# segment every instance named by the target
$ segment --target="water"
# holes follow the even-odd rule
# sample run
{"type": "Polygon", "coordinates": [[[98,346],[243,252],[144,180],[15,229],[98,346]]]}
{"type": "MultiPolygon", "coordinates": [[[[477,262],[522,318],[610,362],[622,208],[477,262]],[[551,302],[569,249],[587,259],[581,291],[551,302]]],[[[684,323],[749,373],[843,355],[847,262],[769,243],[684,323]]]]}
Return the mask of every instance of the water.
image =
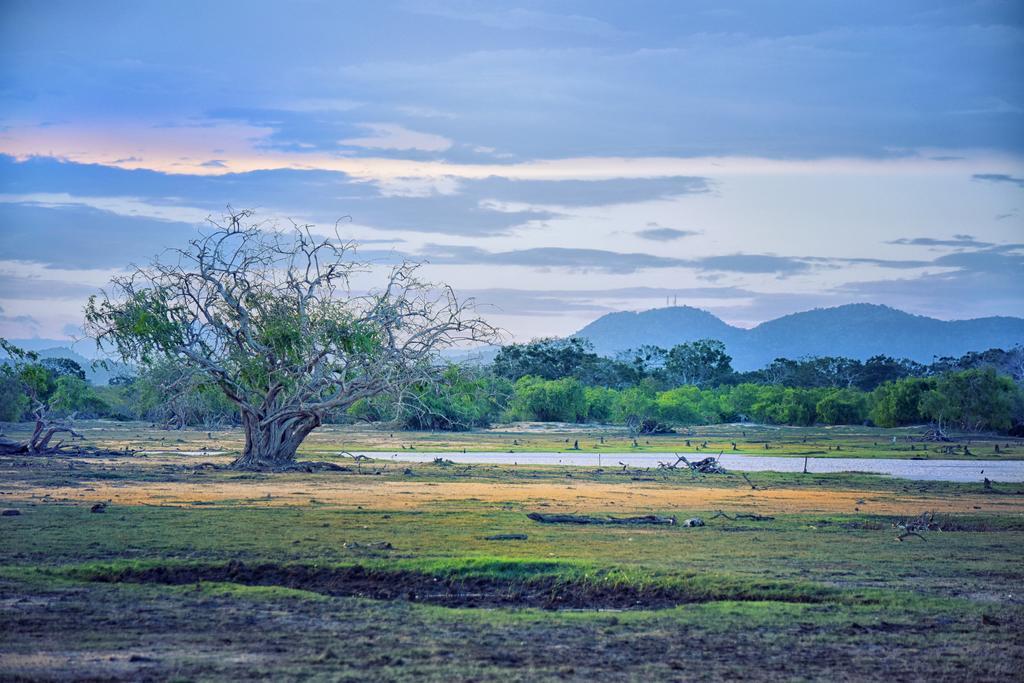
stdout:
{"type": "MultiPolygon", "coordinates": [[[[1024,461],[867,459],[849,458],[807,458],[809,473],[836,473],[849,472],[870,473],[914,480],[960,482],[982,482],[985,478],[997,482],[1024,482],[1024,461]]],[[[456,453],[404,451],[399,453],[363,452],[357,453],[371,458],[410,462],[430,462],[437,458],[443,458],[457,463],[474,464],[504,464],[598,466],[614,469],[621,462],[633,467],[657,467],[659,462],[675,462],[675,455],[668,453],[646,454],[622,453],[585,453],[523,452],[511,453],[477,452],[456,453]]],[[[800,457],[729,455],[721,455],[720,462],[727,469],[743,471],[803,472],[804,459],[800,457]]],[[[686,454],[691,461],[707,457],[699,454],[686,454]]]]}

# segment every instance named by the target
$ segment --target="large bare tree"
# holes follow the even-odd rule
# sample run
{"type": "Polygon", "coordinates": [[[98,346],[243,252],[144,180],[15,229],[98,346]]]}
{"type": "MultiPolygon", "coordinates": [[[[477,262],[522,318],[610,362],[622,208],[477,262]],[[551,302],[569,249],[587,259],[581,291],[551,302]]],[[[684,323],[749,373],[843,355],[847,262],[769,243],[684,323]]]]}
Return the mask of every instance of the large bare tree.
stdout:
{"type": "Polygon", "coordinates": [[[455,343],[491,340],[495,330],[472,312],[471,302],[459,301],[449,287],[428,284],[417,277],[418,264],[404,263],[391,269],[381,287],[359,295],[350,290],[353,276],[368,277],[372,269],[354,258],[354,244],[313,234],[307,225],[280,231],[273,225],[254,223],[251,211],[232,211],[184,248],[171,250],[127,275],[113,279],[110,288],[91,298],[86,310],[87,329],[101,346],[115,349],[125,360],[146,363],[165,358],[201,373],[214,382],[239,409],[245,432],[245,449],[234,465],[239,468],[286,468],[295,462],[297,448],[331,411],[342,411],[360,399],[386,394],[400,395],[404,388],[429,381],[437,374],[436,351],[455,343]]]}

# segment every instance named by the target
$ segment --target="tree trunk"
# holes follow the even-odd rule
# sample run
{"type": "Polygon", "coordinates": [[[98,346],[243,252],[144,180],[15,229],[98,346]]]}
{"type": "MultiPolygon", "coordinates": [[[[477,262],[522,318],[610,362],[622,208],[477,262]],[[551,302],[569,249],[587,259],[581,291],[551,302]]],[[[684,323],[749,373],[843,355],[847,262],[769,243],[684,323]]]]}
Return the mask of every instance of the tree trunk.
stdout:
{"type": "Polygon", "coordinates": [[[245,435],[245,446],[242,454],[231,466],[237,469],[283,469],[295,463],[297,450],[308,434],[321,424],[320,416],[311,414],[274,421],[264,425],[258,415],[242,412],[242,419],[245,435]]]}

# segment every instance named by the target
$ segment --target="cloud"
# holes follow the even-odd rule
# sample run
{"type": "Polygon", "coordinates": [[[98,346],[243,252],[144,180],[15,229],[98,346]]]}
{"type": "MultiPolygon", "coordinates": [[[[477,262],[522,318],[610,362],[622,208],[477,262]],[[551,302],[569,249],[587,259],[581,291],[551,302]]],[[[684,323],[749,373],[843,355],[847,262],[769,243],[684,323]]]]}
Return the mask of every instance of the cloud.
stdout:
{"type": "Polygon", "coordinates": [[[0,296],[6,299],[29,299],[34,300],[77,299],[83,301],[90,295],[96,293],[96,288],[90,285],[78,282],[38,277],[19,274],[0,273],[0,296]]]}
{"type": "MultiPolygon", "coordinates": [[[[276,111],[265,119],[279,128],[267,143],[280,148],[338,150],[337,141],[363,134],[355,124],[378,121],[418,130],[408,107],[451,113],[455,118],[432,118],[430,133],[470,145],[499,148],[525,158],[589,153],[607,155],[768,154],[780,156],[887,155],[895,148],[1021,149],[1020,15],[1006,3],[976,2],[937,21],[913,3],[877,14],[848,6],[805,12],[747,5],[729,18],[697,8],[665,7],[645,12],[608,3],[573,3],[587,9],[558,11],[549,3],[456,3],[435,1],[411,5],[347,3],[266,6],[241,18],[235,3],[223,3],[200,24],[186,6],[148,6],[128,16],[110,7],[79,14],[62,8],[59,24],[41,7],[21,6],[8,17],[24,30],[4,33],[0,55],[9,75],[3,84],[8,118],[13,121],[100,120],[116,136],[117,118],[187,120],[232,102],[242,109],[276,111]],[[215,27],[229,24],[248,36],[275,35],[273,44],[258,39],[238,41],[227,51],[215,27]],[[125,47],[123,35],[147,35],[125,47]],[[337,26],[359,27],[338,39],[337,26]]],[[[37,152],[54,149],[42,135],[37,152]]]]}
{"type": "Polygon", "coordinates": [[[54,204],[80,203],[124,214],[200,222],[210,213],[219,214],[229,201],[235,206],[259,208],[266,213],[331,224],[341,216],[352,216],[355,223],[380,229],[481,236],[506,234],[531,221],[549,220],[562,215],[556,208],[626,204],[708,192],[709,182],[706,178],[682,176],[588,180],[518,180],[496,177],[460,179],[446,177],[397,179],[376,184],[335,171],[282,169],[200,176],[113,168],[100,165],[80,164],[39,157],[20,162],[0,154],[0,183],[16,200],[44,202],[47,195],[54,204]]]}
{"type": "Polygon", "coordinates": [[[713,256],[696,259],[690,262],[701,270],[710,271],[757,274],[769,274],[788,275],[805,272],[811,269],[811,265],[806,259],[762,254],[730,254],[732,255],[713,256]]]}
{"type": "Polygon", "coordinates": [[[195,232],[195,226],[183,223],[125,216],[84,206],[45,207],[22,204],[0,204],[0,251],[6,259],[31,261],[69,268],[125,267],[131,261],[154,255],[170,245],[183,245],[195,232]]]}
{"type": "Polygon", "coordinates": [[[887,242],[887,244],[900,245],[927,246],[960,247],[986,247],[993,246],[992,243],[980,241],[971,235],[960,234],[954,235],[952,239],[944,239],[923,237],[913,238],[901,238],[887,242]]]}
{"type": "Polygon", "coordinates": [[[460,289],[458,293],[462,296],[473,297],[486,313],[488,307],[494,307],[506,315],[556,315],[560,312],[587,312],[597,314],[622,309],[624,302],[644,302],[645,307],[661,305],[670,297],[683,300],[679,304],[684,305],[687,300],[727,299],[748,299],[757,295],[749,290],[728,286],[718,287],[661,288],[653,287],[625,287],[621,288],[569,290],[565,289],[518,289],[500,288],[478,289],[460,289]]]}
{"type": "Polygon", "coordinates": [[[16,315],[8,315],[1,306],[0,309],[0,336],[5,337],[17,346],[16,337],[29,336],[33,337],[37,336],[41,327],[41,323],[35,317],[26,314],[16,315]]]}
{"type": "Polygon", "coordinates": [[[634,234],[644,239],[655,241],[673,241],[685,237],[699,234],[697,231],[683,230],[661,227],[649,228],[638,231],[634,234]]]}
{"type": "Polygon", "coordinates": [[[1024,290],[1020,275],[1024,270],[1024,244],[1004,244],[987,248],[946,254],[935,259],[932,264],[949,270],[938,273],[928,273],[915,278],[889,279],[847,284],[837,288],[838,292],[860,296],[870,300],[890,302],[894,306],[929,312],[933,315],[946,318],[963,318],[966,309],[974,315],[1024,315],[1024,290]]]}
{"type": "MultiPolygon", "coordinates": [[[[484,197],[467,185],[461,194],[435,194],[428,192],[410,196],[386,196],[378,186],[335,171],[274,170],[212,176],[194,176],[139,170],[135,171],[37,158],[20,163],[0,154],[0,185],[12,193],[7,200],[65,205],[80,204],[128,215],[143,215],[170,219],[178,216],[199,224],[208,214],[220,215],[228,201],[237,207],[258,208],[264,217],[274,215],[331,224],[344,215],[351,216],[356,223],[386,230],[400,230],[467,235],[502,235],[529,221],[551,219],[558,214],[545,210],[523,209],[500,210],[482,204],[484,197]]],[[[17,210],[0,206],[0,229],[17,210]]],[[[99,227],[103,225],[92,218],[85,225],[99,227]]]]}
{"type": "Polygon", "coordinates": [[[676,267],[687,264],[684,260],[639,253],[622,253],[595,249],[544,247],[498,252],[490,252],[476,247],[429,244],[425,248],[422,256],[432,263],[488,264],[537,268],[563,268],[576,271],[600,271],[612,273],[631,273],[642,269],[676,267]]]}
{"type": "Polygon", "coordinates": [[[948,273],[929,274],[916,278],[887,279],[864,282],[849,283],[835,289],[839,293],[866,301],[883,301],[897,308],[914,311],[946,319],[958,319],[990,315],[1011,315],[1024,316],[1024,294],[1021,290],[1019,273],[984,273],[961,270],[948,273]]]}
{"type": "Polygon", "coordinates": [[[996,183],[1009,183],[1024,188],[1024,178],[1019,178],[1007,174],[989,173],[984,174],[976,174],[972,175],[972,179],[978,181],[996,183]]]}
{"type": "MultiPolygon", "coordinates": [[[[980,250],[951,253],[935,259],[934,264],[939,266],[950,267],[955,267],[966,273],[994,276],[998,275],[1015,276],[1019,278],[1024,271],[1024,244],[1008,244],[980,250]]],[[[1020,287],[1022,295],[1024,295],[1024,283],[1020,287]]]]}
{"type": "Polygon", "coordinates": [[[596,249],[549,247],[493,252],[470,246],[427,244],[421,254],[414,256],[434,263],[457,264],[487,264],[530,267],[540,269],[561,268],[577,271],[599,271],[623,274],[649,269],[684,268],[706,273],[724,273],[787,276],[809,272],[818,267],[836,268],[855,263],[902,269],[921,268],[938,262],[926,261],[905,261],[865,258],[846,258],[782,256],[770,254],[735,254],[700,257],[687,259],[632,252],[628,253],[596,249]]]}
{"type": "Polygon", "coordinates": [[[535,205],[577,207],[636,203],[692,194],[709,193],[710,184],[708,179],[700,177],[676,176],[645,178],[620,178],[596,180],[534,180],[512,179],[493,176],[488,178],[473,180],[460,180],[460,191],[480,198],[535,205]]]}
{"type": "Polygon", "coordinates": [[[345,146],[379,150],[398,150],[402,151],[417,150],[439,152],[449,149],[453,144],[451,140],[439,135],[414,131],[397,124],[379,123],[357,124],[368,131],[368,135],[361,137],[355,137],[339,140],[339,144],[345,146]]]}
{"type": "Polygon", "coordinates": [[[39,321],[32,316],[23,314],[23,315],[8,316],[0,306],[0,325],[9,326],[21,326],[35,329],[40,326],[39,321]]]}
{"type": "Polygon", "coordinates": [[[476,4],[436,0],[405,3],[405,7],[418,13],[462,21],[474,22],[483,26],[509,31],[522,30],[574,33],[605,38],[618,36],[622,33],[608,22],[593,17],[575,14],[558,14],[518,7],[504,8],[486,8],[476,4]]]}
{"type": "MultiPolygon", "coordinates": [[[[523,157],[566,156],[581,148],[609,155],[636,155],[639,148],[652,155],[704,154],[818,157],[837,155],[891,156],[895,150],[991,148],[1021,150],[1024,140],[1019,134],[1022,112],[982,107],[952,115],[967,102],[982,102],[1021,86],[1021,77],[1012,70],[1022,42],[1018,22],[999,23],[990,18],[938,25],[919,24],[908,12],[900,21],[863,18],[855,26],[845,17],[802,17],[800,30],[762,12],[752,12],[760,21],[675,33],[669,43],[647,39],[613,46],[606,41],[524,44],[494,40],[491,49],[473,49],[425,60],[396,57],[342,66],[343,78],[378,101],[414,99],[461,116],[435,132],[464,141],[503,148],[523,157]],[[947,88],[934,88],[935,73],[940,75],[947,88]]],[[[778,13],[792,23],[793,13],[778,13]]]]}

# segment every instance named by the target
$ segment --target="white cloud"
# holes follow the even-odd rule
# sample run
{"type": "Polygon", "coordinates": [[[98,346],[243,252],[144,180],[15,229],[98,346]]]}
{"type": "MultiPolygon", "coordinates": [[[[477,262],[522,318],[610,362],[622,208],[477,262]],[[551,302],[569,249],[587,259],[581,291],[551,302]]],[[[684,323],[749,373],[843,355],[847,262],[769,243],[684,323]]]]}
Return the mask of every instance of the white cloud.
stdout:
{"type": "Polygon", "coordinates": [[[197,208],[185,206],[154,204],[135,197],[113,196],[101,197],[72,195],[68,193],[31,193],[27,194],[0,194],[0,203],[29,204],[50,208],[73,206],[85,206],[123,216],[151,218],[159,220],[198,224],[204,222],[210,215],[209,211],[197,208]]]}
{"type": "Polygon", "coordinates": [[[414,131],[397,124],[381,123],[366,123],[359,126],[367,130],[370,134],[364,137],[348,138],[339,141],[339,144],[370,149],[403,150],[416,150],[438,152],[448,150],[454,143],[449,139],[439,135],[414,131]]]}

